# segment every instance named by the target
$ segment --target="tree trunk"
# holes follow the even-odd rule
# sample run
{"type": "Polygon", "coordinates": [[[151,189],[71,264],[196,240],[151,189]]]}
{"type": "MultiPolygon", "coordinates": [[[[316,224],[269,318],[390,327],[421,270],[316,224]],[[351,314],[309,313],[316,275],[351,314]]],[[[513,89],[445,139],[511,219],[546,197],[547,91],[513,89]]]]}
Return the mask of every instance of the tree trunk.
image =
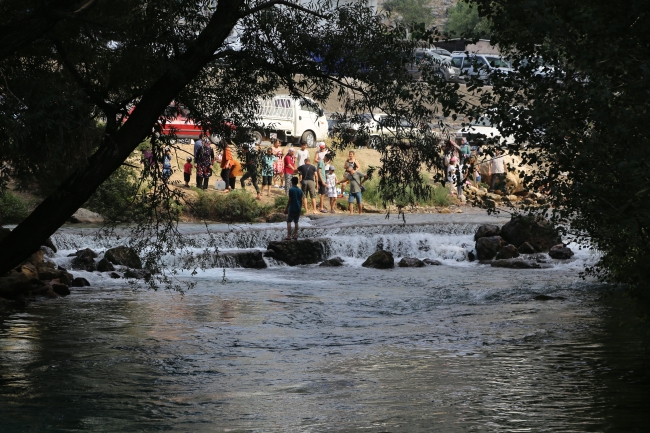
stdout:
{"type": "Polygon", "coordinates": [[[197,38],[196,43],[173,63],[144,95],[121,128],[105,137],[99,149],[88,161],[87,165],[78,169],[67,179],[0,243],[0,276],[25,260],[67,221],[73,213],[87,201],[93,193],[131,154],[144,139],[151,134],[152,129],[160,115],[177,94],[208,64],[216,50],[220,48],[238,21],[243,3],[241,0],[227,0],[219,2],[217,8],[208,24],[197,38]]]}

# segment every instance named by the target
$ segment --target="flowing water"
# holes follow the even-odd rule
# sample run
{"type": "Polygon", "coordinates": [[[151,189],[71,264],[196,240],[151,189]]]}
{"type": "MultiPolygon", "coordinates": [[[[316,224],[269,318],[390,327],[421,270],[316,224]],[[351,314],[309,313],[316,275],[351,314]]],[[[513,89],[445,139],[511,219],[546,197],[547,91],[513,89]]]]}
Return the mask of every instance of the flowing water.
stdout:
{"type": "MultiPolygon", "coordinates": [[[[330,238],[330,256],[342,256],[347,264],[339,269],[314,266],[287,267],[270,260],[268,269],[210,269],[193,276],[181,273],[180,278],[196,281],[198,286],[184,295],[135,289],[97,273],[75,272],[91,281],[92,287],[77,288],[66,298],[30,302],[24,307],[0,306],[0,431],[91,431],[268,432],[368,431],[372,432],[565,431],[647,432],[650,424],[650,387],[644,373],[644,345],[619,293],[578,276],[583,266],[596,260],[594,252],[580,249],[570,263],[552,262],[552,269],[528,270],[497,269],[467,261],[474,232],[481,222],[506,222],[480,215],[407,215],[406,224],[374,215],[361,218],[331,217],[305,221],[303,236],[330,238]],[[377,271],[359,266],[379,245],[396,255],[438,259],[443,265],[377,271]],[[540,294],[561,298],[549,301],[534,300],[540,294]]],[[[209,226],[222,250],[265,249],[269,241],[284,237],[284,223],[239,227],[209,226]]],[[[117,238],[94,240],[90,229],[64,228],[53,239],[61,251],[52,259],[63,266],[70,262],[67,254],[85,246],[100,251],[125,241],[117,238]]],[[[209,243],[201,225],[183,225],[182,230],[200,245],[209,243]]]]}

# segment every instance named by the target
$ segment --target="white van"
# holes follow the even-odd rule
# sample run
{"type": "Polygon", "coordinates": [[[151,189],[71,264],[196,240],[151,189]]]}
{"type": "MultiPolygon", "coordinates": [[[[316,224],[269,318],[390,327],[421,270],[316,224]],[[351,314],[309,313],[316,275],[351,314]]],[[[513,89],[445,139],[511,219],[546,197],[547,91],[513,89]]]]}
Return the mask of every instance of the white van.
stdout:
{"type": "Polygon", "coordinates": [[[259,114],[263,128],[251,131],[253,138],[258,145],[265,139],[277,138],[284,143],[297,144],[304,140],[309,147],[315,147],[317,141],[326,139],[328,135],[328,123],[323,111],[315,103],[313,107],[302,103],[300,99],[296,99],[288,95],[276,95],[275,97],[261,100],[259,114]]]}

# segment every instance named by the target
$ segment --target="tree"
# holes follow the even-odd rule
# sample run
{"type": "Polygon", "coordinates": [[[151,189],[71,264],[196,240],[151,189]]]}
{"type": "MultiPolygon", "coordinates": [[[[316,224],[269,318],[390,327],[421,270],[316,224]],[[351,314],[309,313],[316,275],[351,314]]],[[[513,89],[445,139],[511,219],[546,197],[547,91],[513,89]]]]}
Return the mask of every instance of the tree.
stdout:
{"type": "Polygon", "coordinates": [[[478,9],[473,3],[462,0],[447,10],[448,17],[444,27],[444,33],[449,37],[478,38],[490,38],[490,28],[489,21],[483,17],[479,17],[478,9]]]}
{"type": "MultiPolygon", "coordinates": [[[[513,134],[517,143],[509,148],[510,153],[520,154],[526,163],[535,167],[535,171],[523,177],[529,189],[547,195],[554,220],[562,225],[571,237],[596,247],[602,254],[597,264],[588,271],[604,279],[629,284],[641,297],[650,298],[650,272],[646,264],[650,256],[650,162],[647,156],[650,134],[645,126],[650,108],[650,18],[645,1],[636,0],[614,3],[604,0],[583,0],[568,2],[560,0],[475,0],[480,15],[490,20],[493,42],[508,51],[517,73],[494,77],[492,92],[482,92],[483,112],[490,107],[497,121],[501,121],[504,135],[513,134]]],[[[544,214],[548,207],[536,211],[544,214]]]]}
{"type": "Polygon", "coordinates": [[[430,26],[434,18],[430,5],[430,1],[426,0],[387,0],[382,5],[383,9],[388,12],[393,19],[400,17],[402,22],[407,25],[422,24],[426,27],[430,26]]]}
{"type": "MultiPolygon", "coordinates": [[[[26,180],[51,170],[52,164],[62,164],[61,151],[80,148],[83,157],[69,161],[62,181],[52,179],[50,195],[0,243],[0,275],[23,261],[56,231],[131,154],[144,139],[151,139],[156,156],[161,156],[165,138],[158,135],[167,105],[174,100],[190,108],[192,119],[212,134],[241,143],[256,124],[258,98],[272,95],[282,87],[299,99],[307,95],[322,103],[333,92],[344,102],[346,117],[380,108],[394,118],[408,118],[422,130],[400,130],[380,147],[385,163],[380,171],[387,201],[393,198],[400,188],[414,188],[418,194],[427,194],[418,170],[424,164],[433,169],[440,166],[439,139],[425,127],[440,107],[437,100],[454,100],[454,86],[413,82],[403,66],[413,53],[414,43],[403,39],[403,27],[387,28],[382,17],[363,4],[335,5],[325,1],[304,6],[285,0],[256,1],[220,0],[213,8],[210,1],[126,0],[97,0],[83,13],[83,19],[65,17],[17,47],[3,60],[0,105],[1,166],[4,173],[26,180]],[[225,119],[239,126],[233,132],[225,119]]],[[[150,204],[148,215],[153,222],[135,227],[140,249],[152,250],[152,239],[167,240],[167,233],[174,230],[175,207],[182,199],[182,193],[170,191],[160,177],[157,165],[143,170],[151,189],[143,193],[150,204]],[[164,213],[167,232],[161,233],[159,219],[164,213]]],[[[31,14],[40,2],[12,2],[0,24],[0,37],[14,31],[13,22],[31,14]]],[[[156,243],[152,257],[172,252],[171,243],[156,243]]],[[[145,262],[155,268],[154,259],[145,262]]],[[[61,2],[48,2],[52,8],[61,2]]]]}

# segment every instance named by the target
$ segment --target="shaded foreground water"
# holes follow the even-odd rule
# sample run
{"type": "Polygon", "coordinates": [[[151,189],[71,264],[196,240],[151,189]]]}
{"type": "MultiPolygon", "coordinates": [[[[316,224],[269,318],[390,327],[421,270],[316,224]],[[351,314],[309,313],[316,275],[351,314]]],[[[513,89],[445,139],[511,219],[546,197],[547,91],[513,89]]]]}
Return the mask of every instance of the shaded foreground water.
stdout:
{"type": "Polygon", "coordinates": [[[191,431],[368,431],[372,432],[575,431],[646,432],[650,423],[650,386],[643,370],[643,345],[622,296],[600,285],[578,279],[578,262],[542,270],[496,269],[463,261],[459,248],[471,241],[470,229],[453,233],[408,235],[417,247],[425,236],[431,246],[420,253],[443,259],[443,266],[376,271],[359,267],[352,247],[346,268],[333,268],[273,266],[264,270],[227,269],[225,285],[221,268],[197,275],[198,287],[183,297],[165,292],[131,291],[121,282],[90,274],[94,287],[77,289],[67,298],[33,302],[22,308],[0,308],[0,431],[191,431]],[[565,300],[534,301],[539,293],[565,300]]]}

